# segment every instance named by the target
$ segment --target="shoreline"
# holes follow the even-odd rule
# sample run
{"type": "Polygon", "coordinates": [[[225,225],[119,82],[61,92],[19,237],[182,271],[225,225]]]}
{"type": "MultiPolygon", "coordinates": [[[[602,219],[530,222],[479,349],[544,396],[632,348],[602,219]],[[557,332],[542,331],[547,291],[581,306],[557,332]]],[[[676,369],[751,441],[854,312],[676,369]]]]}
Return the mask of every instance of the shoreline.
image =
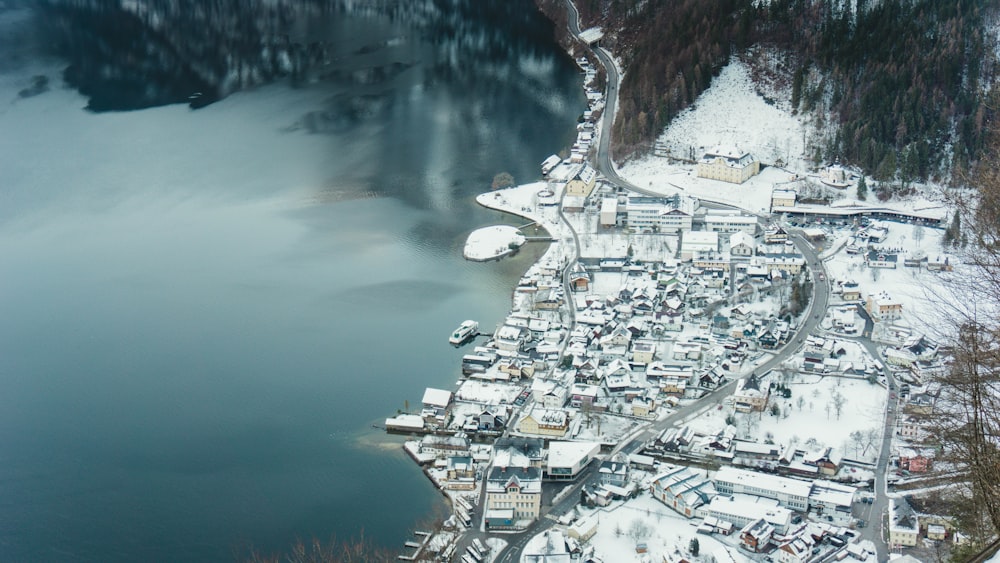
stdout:
{"type": "MultiPolygon", "coordinates": [[[[535,272],[547,270],[567,274],[569,265],[579,259],[579,243],[573,227],[562,214],[563,199],[566,194],[566,182],[549,183],[543,174],[537,181],[499,190],[484,192],[475,197],[476,203],[484,208],[500,212],[529,222],[525,227],[532,225],[545,232],[549,239],[548,246],[540,256],[525,269],[521,280],[535,272]],[[541,204],[537,198],[537,192],[545,189],[553,190],[553,203],[541,204]]],[[[412,445],[411,438],[436,435],[442,437],[451,434],[441,429],[428,431],[426,426],[419,432],[402,429],[389,429],[387,424],[383,432],[404,437],[403,450],[448,502],[452,516],[438,525],[431,533],[432,538],[440,536],[438,557],[447,561],[461,552],[456,549],[467,542],[468,532],[484,530],[485,514],[475,514],[465,507],[475,506],[475,498],[485,494],[486,479],[472,478],[473,486],[456,488],[434,477],[434,461],[422,458],[412,445]],[[464,526],[459,520],[461,515],[468,519],[464,526]]],[[[567,292],[564,301],[556,308],[560,318],[564,309],[572,324],[562,335],[559,348],[560,358],[570,339],[572,326],[575,322],[575,305],[564,275],[559,275],[567,292]]],[[[579,41],[563,19],[561,31],[554,28],[554,41],[571,58],[574,54],[573,49],[579,41]]],[[[509,420],[503,431],[497,434],[487,433],[485,445],[477,441],[478,446],[492,449],[493,442],[500,437],[507,436],[522,411],[519,407],[509,420]]],[[[511,287],[511,308],[505,320],[521,310],[519,299],[521,286],[511,287]]],[[[463,259],[475,262],[497,261],[518,254],[519,247],[486,259],[469,258],[463,251],[463,259]]],[[[558,28],[561,22],[536,2],[538,10],[558,28]]],[[[495,537],[487,539],[491,547],[506,548],[507,541],[495,537]]],[[[603,132],[602,120],[598,119],[593,132],[598,140],[603,132]]],[[[414,553],[398,555],[400,559],[421,557],[423,546],[414,553]]],[[[589,79],[581,75],[579,85],[585,92],[588,88],[589,79]]],[[[471,378],[464,373],[455,386],[460,387],[471,378]]],[[[569,8],[560,1],[564,16],[569,18],[569,8]]],[[[547,371],[556,369],[559,364],[553,363],[547,371]]],[[[586,162],[594,160],[588,155],[586,162]]],[[[479,439],[484,435],[477,433],[479,439]]]]}

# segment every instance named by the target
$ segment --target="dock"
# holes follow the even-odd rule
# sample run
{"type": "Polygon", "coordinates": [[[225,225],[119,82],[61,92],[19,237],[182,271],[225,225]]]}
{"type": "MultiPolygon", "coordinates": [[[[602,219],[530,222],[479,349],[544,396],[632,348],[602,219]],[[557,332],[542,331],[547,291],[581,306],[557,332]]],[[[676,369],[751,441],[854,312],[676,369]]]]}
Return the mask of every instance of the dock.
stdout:
{"type": "Polygon", "coordinates": [[[414,552],[407,555],[398,555],[396,559],[404,561],[414,561],[418,559],[423,551],[427,546],[432,536],[429,532],[415,531],[414,534],[419,538],[421,538],[419,542],[415,541],[406,541],[404,545],[406,548],[415,550],[414,552]]]}

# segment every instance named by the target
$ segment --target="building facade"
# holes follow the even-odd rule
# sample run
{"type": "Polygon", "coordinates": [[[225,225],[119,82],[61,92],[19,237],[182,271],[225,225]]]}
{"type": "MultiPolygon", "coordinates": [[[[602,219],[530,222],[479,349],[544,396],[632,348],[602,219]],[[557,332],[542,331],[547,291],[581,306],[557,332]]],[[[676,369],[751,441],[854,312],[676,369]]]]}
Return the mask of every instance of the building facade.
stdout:
{"type": "Polygon", "coordinates": [[[697,167],[697,176],[703,178],[723,181],[731,183],[741,184],[759,172],[760,164],[758,160],[747,152],[734,147],[719,147],[705,153],[699,161],[697,167]]]}

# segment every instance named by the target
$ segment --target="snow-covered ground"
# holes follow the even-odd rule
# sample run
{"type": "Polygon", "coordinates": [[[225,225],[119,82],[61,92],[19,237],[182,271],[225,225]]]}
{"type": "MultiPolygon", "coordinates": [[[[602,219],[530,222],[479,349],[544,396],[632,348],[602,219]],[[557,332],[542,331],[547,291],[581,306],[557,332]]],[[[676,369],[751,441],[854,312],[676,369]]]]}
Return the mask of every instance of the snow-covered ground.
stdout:
{"type": "MultiPolygon", "coordinates": [[[[863,254],[848,254],[843,248],[827,260],[825,264],[832,284],[840,281],[857,283],[863,297],[871,294],[884,295],[903,304],[903,319],[895,323],[909,325],[918,331],[934,337],[935,315],[939,311],[937,295],[946,274],[930,272],[923,268],[903,267],[904,257],[921,255],[934,259],[948,255],[942,246],[943,230],[891,222],[882,222],[889,231],[887,238],[877,246],[884,249],[901,249],[896,269],[866,267],[863,254]]],[[[842,232],[838,236],[837,241],[850,235],[842,232]]],[[[830,243],[831,248],[837,247],[837,243],[830,243]]],[[[952,255],[953,262],[958,260],[952,255]]]]}
{"type": "Polygon", "coordinates": [[[712,82],[708,90],[702,93],[694,105],[679,114],[670,124],[657,141],[668,146],[674,156],[699,158],[704,150],[720,145],[735,145],[754,154],[761,162],[772,163],[779,159],[790,162],[802,156],[805,126],[800,119],[759,95],[746,64],[735,56],[712,82]]]}
{"type": "Polygon", "coordinates": [[[714,433],[726,426],[726,416],[734,415],[738,437],[763,441],[768,439],[777,444],[787,444],[794,441],[800,450],[823,446],[836,447],[852,460],[871,461],[876,452],[888,393],[882,386],[858,379],[804,374],[792,377],[788,385],[792,392],[790,399],[777,398],[772,393],[772,402],[779,406],[780,416],[773,416],[769,409],[762,413],[734,414],[731,408],[708,410],[688,422],[692,429],[704,433],[714,433]],[[837,416],[833,398],[836,393],[844,397],[841,415],[837,416]],[[852,433],[860,433],[861,440],[851,438],[852,433]]]}
{"type": "MultiPolygon", "coordinates": [[[[594,510],[580,509],[583,518],[596,518],[599,522],[597,533],[588,541],[595,549],[594,555],[606,561],[631,562],[664,561],[667,555],[677,553],[689,556],[690,540],[696,537],[696,524],[700,522],[697,518],[689,521],[645,493],[634,499],[626,502],[617,501],[608,507],[594,510]],[[638,544],[645,544],[646,553],[637,553],[638,544]]],[[[713,536],[697,535],[700,554],[709,555],[724,547],[735,551],[735,547],[724,545],[713,536]]]]}

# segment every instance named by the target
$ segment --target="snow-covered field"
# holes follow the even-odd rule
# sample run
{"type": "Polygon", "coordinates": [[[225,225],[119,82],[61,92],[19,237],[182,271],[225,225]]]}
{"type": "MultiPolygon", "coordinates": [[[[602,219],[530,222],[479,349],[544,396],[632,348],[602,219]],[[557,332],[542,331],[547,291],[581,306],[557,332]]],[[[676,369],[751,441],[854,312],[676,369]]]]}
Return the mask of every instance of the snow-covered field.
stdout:
{"type": "MultiPolygon", "coordinates": [[[[596,556],[606,561],[627,562],[663,561],[666,555],[676,553],[688,555],[690,540],[696,536],[695,527],[699,520],[687,520],[646,493],[625,503],[617,502],[606,508],[593,510],[579,509],[584,518],[597,518],[599,522],[597,533],[590,539],[590,545],[594,546],[596,556]],[[645,544],[647,552],[640,554],[636,549],[638,544],[645,544]]],[[[697,535],[700,554],[707,555],[726,547],[713,536],[697,535]]]]}
{"type": "MultiPolygon", "coordinates": [[[[793,377],[788,385],[792,392],[791,399],[776,398],[772,393],[772,402],[779,406],[780,416],[773,416],[769,409],[762,413],[735,414],[738,437],[763,441],[769,439],[774,443],[787,444],[794,441],[799,449],[827,446],[836,447],[850,459],[871,460],[876,452],[869,443],[882,436],[868,437],[872,430],[879,431],[883,419],[887,392],[883,387],[863,380],[819,375],[800,375],[793,377]],[[841,415],[837,416],[833,397],[836,393],[844,397],[841,415]],[[863,438],[860,443],[850,436],[857,431],[863,438]]],[[[688,422],[692,428],[703,433],[713,433],[724,427],[726,417],[733,414],[731,407],[718,410],[709,410],[688,422]]]]}

